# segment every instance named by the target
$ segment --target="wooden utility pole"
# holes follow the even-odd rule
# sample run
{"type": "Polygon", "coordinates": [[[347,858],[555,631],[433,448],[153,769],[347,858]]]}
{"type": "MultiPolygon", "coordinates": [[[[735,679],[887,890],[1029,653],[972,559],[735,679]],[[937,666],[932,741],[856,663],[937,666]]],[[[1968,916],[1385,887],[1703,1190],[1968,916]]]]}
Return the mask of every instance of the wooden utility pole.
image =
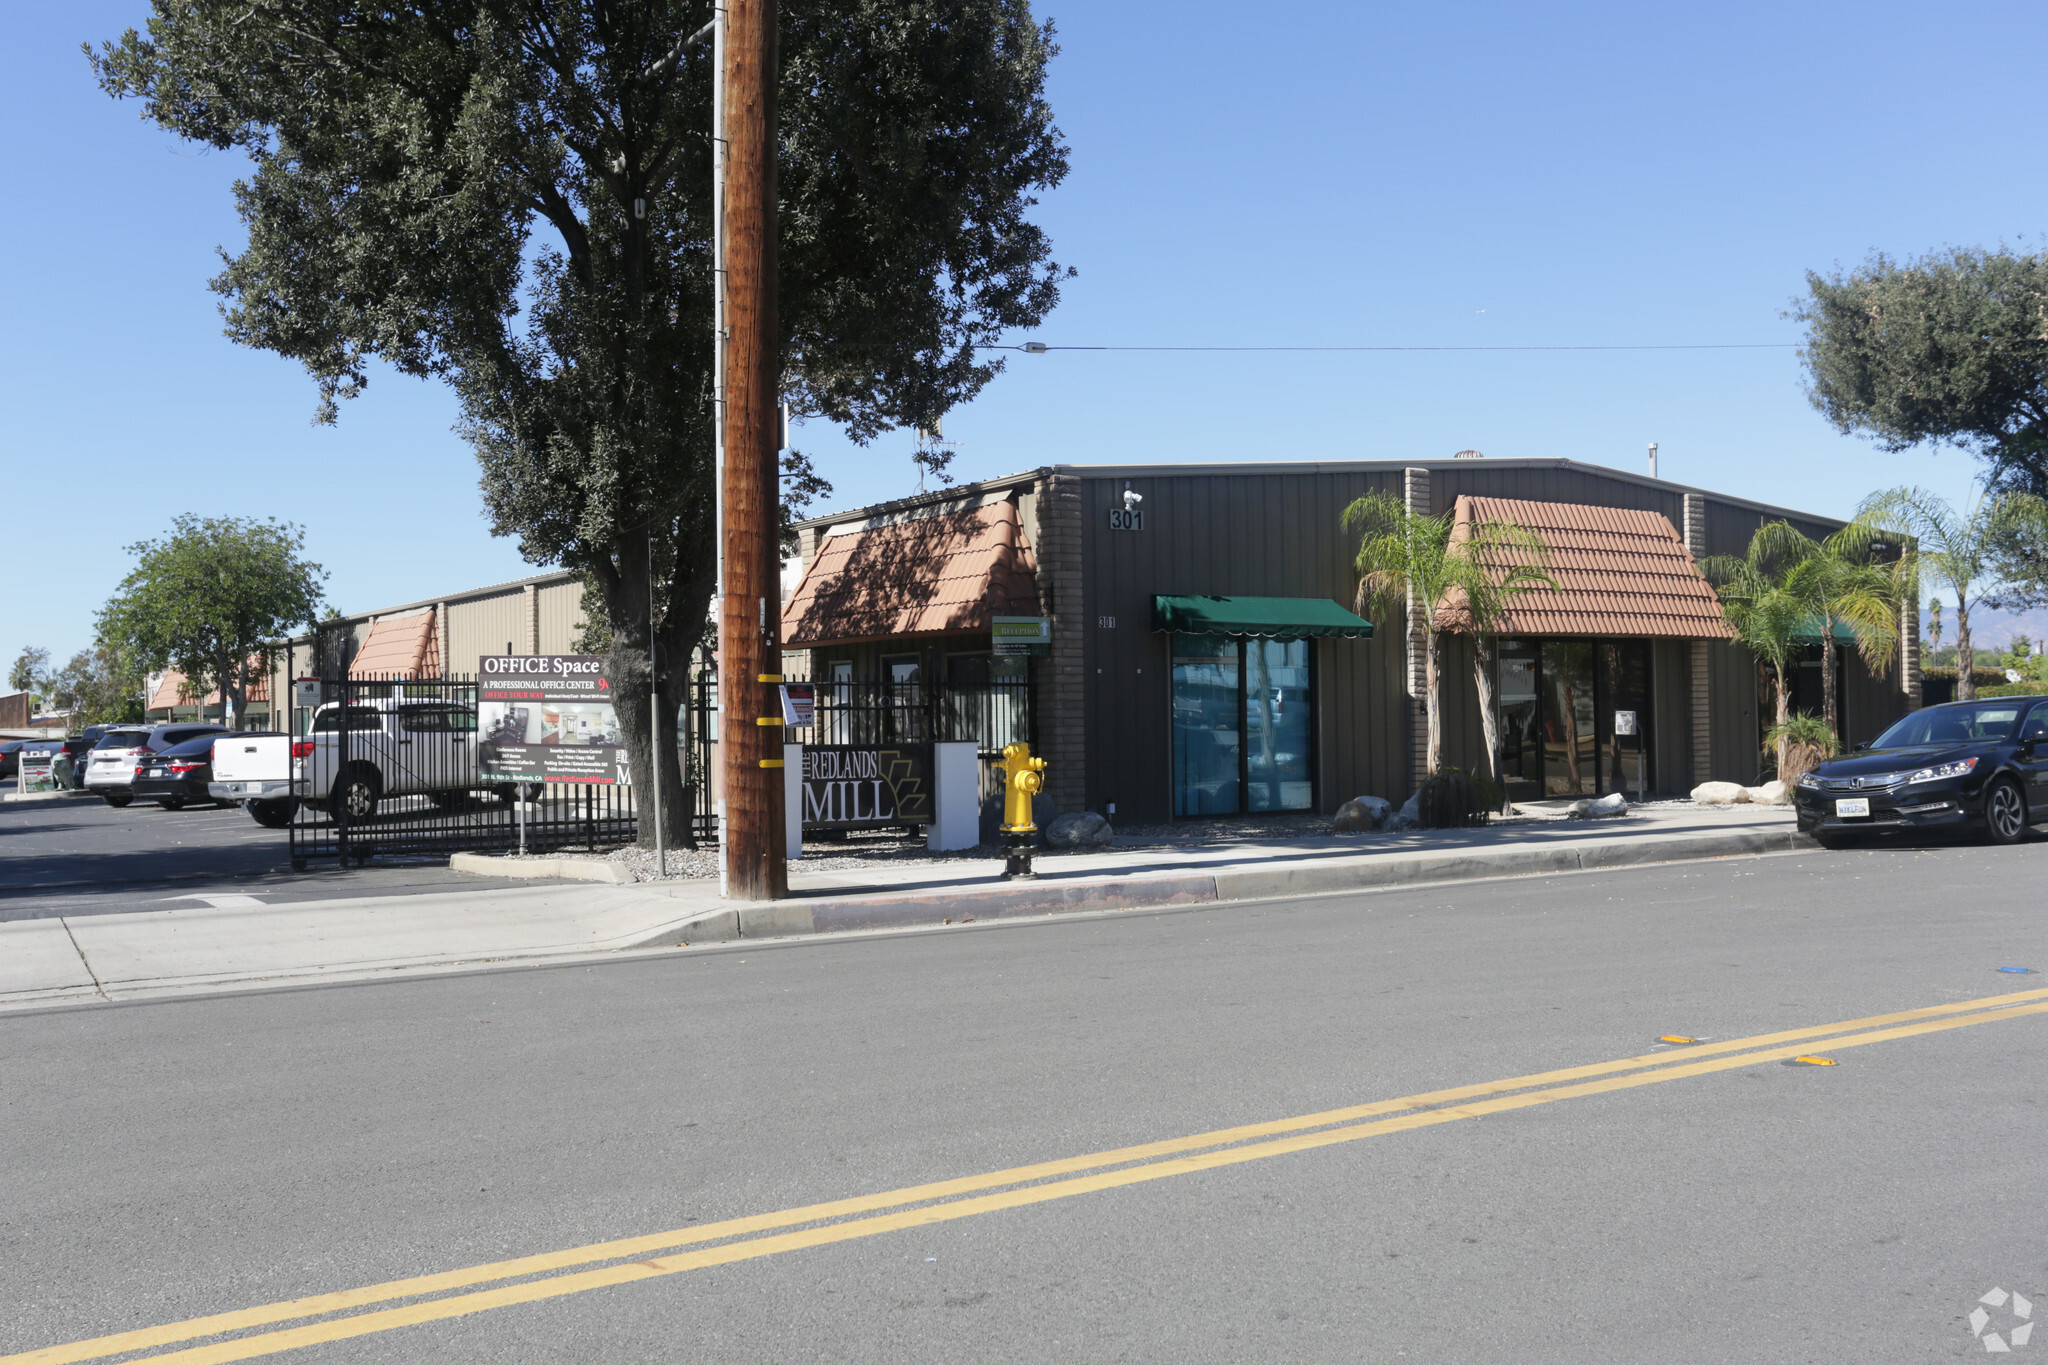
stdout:
{"type": "Polygon", "coordinates": [[[726,156],[722,203],[725,268],[723,539],[724,575],[720,620],[720,708],[725,807],[721,833],[726,895],[739,900],[771,900],[787,894],[780,683],[779,426],[780,333],[777,313],[776,12],[775,0],[726,0],[723,42],[723,128],[726,156]]]}

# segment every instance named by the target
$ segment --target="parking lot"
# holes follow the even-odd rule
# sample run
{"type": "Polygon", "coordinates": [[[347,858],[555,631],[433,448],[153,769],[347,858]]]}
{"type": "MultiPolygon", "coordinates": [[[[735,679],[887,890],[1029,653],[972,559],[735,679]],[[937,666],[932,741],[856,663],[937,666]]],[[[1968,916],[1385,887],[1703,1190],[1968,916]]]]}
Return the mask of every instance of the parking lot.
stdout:
{"type": "Polygon", "coordinates": [[[342,869],[329,862],[315,862],[303,874],[291,871],[286,831],[262,828],[241,809],[200,805],[173,812],[143,801],[118,810],[95,797],[80,795],[49,800],[0,803],[0,920],[125,912],[221,902],[222,897],[246,897],[265,904],[314,899],[518,885],[523,883],[450,872],[445,857],[379,860],[366,867],[342,869]]]}

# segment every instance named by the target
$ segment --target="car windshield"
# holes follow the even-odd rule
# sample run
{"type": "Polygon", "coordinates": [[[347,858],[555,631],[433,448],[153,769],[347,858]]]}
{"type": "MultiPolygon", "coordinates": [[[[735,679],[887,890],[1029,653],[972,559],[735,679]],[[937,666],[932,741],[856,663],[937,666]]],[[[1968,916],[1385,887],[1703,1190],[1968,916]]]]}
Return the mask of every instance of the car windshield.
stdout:
{"type": "Polygon", "coordinates": [[[1872,746],[1877,749],[1894,749],[2004,740],[2010,735],[2021,710],[2019,703],[2003,701],[1944,705],[1923,710],[1907,716],[1884,733],[1872,746]]]}

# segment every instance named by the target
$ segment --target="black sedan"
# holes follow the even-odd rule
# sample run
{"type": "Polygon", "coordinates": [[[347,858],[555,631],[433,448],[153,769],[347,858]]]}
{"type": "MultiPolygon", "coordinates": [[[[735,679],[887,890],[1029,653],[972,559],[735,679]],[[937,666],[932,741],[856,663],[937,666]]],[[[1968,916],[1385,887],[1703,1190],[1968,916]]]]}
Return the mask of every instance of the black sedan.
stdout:
{"type": "Polygon", "coordinates": [[[154,801],[165,810],[178,810],[193,802],[218,804],[208,790],[212,777],[212,747],[219,734],[210,734],[170,747],[162,752],[139,757],[131,789],[135,798],[154,801]]]}
{"type": "Polygon", "coordinates": [[[1865,831],[1973,830],[2002,845],[2021,841],[2030,823],[2048,820],[2048,700],[2018,697],[1943,704],[1909,714],[1867,747],[1827,762],[1798,780],[1795,797],[1798,827],[1831,847],[1865,831]]]}

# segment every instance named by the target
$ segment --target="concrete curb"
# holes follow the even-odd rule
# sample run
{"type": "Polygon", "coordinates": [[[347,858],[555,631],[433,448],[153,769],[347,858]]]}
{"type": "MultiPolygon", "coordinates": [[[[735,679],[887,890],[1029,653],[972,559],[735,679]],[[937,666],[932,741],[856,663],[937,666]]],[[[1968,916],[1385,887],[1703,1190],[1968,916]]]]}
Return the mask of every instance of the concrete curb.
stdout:
{"type": "Polygon", "coordinates": [[[631,872],[616,863],[586,859],[535,859],[471,853],[457,853],[450,856],[450,870],[495,877],[535,879],[568,879],[622,885],[633,884],[631,872]]]}
{"type": "Polygon", "coordinates": [[[1224,868],[1212,873],[1155,874],[797,898],[709,911],[678,922],[628,945],[636,948],[966,923],[1015,917],[1237,901],[1514,876],[1536,876],[1683,861],[1819,849],[1816,841],[1791,829],[1734,831],[1579,844],[1462,850],[1418,857],[1361,856],[1251,868],[1224,868]]]}

